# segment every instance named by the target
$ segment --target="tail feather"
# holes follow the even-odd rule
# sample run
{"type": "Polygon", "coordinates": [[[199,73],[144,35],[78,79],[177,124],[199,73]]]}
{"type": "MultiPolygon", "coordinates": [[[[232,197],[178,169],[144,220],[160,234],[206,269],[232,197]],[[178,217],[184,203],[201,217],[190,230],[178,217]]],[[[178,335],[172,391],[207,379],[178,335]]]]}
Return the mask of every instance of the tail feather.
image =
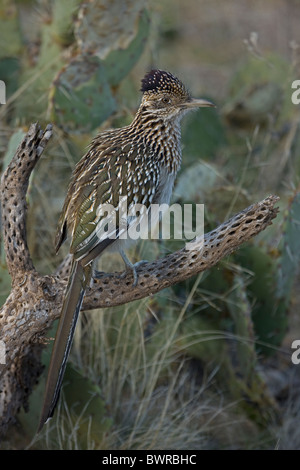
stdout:
{"type": "Polygon", "coordinates": [[[90,265],[83,267],[81,263],[73,261],[72,267],[62,309],[59,323],[54,343],[49,367],[43,404],[38,431],[40,431],[48,418],[52,417],[56,406],[70,350],[78,317],[82,303],[86,287],[90,279],[91,269],[90,265]]]}

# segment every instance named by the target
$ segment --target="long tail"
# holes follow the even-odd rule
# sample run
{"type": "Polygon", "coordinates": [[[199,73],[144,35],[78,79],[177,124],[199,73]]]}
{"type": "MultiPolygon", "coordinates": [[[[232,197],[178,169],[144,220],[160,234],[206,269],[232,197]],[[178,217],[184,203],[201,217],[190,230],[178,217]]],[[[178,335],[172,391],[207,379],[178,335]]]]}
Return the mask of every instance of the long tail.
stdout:
{"type": "Polygon", "coordinates": [[[90,279],[91,271],[91,265],[83,267],[78,261],[73,261],[71,271],[62,309],[59,323],[52,352],[46,385],[43,405],[38,430],[39,432],[48,419],[53,416],[54,410],[57,403],[64,374],[68,357],[71,347],[75,329],[86,287],[90,279]]]}

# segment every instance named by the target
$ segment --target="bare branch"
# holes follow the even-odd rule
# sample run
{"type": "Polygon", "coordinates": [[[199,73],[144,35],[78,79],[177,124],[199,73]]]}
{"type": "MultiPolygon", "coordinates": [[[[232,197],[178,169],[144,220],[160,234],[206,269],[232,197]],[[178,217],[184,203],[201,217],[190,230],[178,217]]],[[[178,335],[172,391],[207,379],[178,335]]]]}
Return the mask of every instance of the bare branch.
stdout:
{"type": "Polygon", "coordinates": [[[276,196],[270,196],[264,200],[249,207],[222,224],[216,229],[204,235],[203,243],[196,243],[193,249],[182,249],[154,262],[142,266],[138,271],[139,281],[137,287],[132,287],[132,278],[129,274],[125,280],[116,275],[106,275],[100,280],[94,280],[93,288],[86,294],[83,309],[89,309],[119,305],[154,294],[165,288],[187,279],[214,266],[221,259],[233,252],[243,243],[265,229],[277,215],[278,209],[273,206],[280,199],[276,196]]]}
{"type": "Polygon", "coordinates": [[[27,272],[34,269],[27,245],[26,230],[26,216],[27,212],[26,197],[29,179],[30,175],[49,140],[52,134],[52,126],[48,125],[44,133],[37,124],[32,124],[27,134],[19,146],[14,157],[1,179],[1,192],[2,218],[7,265],[13,283],[27,272]]]}

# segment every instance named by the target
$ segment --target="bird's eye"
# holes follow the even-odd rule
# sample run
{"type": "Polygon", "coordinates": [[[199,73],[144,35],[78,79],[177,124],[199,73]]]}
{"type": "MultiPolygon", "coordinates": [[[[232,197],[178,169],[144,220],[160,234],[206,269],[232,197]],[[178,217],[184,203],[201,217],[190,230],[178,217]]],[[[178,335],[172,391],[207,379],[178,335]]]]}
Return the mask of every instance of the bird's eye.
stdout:
{"type": "Polygon", "coordinates": [[[166,97],[164,97],[160,100],[165,104],[169,104],[171,102],[170,98],[166,97]]]}

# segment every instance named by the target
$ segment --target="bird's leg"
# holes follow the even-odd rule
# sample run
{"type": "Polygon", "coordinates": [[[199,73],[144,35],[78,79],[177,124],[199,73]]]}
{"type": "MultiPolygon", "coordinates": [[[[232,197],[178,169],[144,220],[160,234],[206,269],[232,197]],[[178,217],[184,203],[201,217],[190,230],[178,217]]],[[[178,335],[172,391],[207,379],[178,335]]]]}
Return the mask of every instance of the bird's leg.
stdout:
{"type": "MultiPolygon", "coordinates": [[[[133,264],[128,258],[123,250],[120,250],[120,253],[124,262],[125,266],[125,271],[122,273],[121,278],[125,277],[128,272],[128,271],[132,272],[134,280],[133,285],[134,286],[136,286],[138,281],[138,275],[136,271],[136,270],[139,266],[143,264],[148,263],[148,260],[141,260],[133,264]]],[[[107,274],[105,271],[101,271],[94,269],[93,268],[92,279],[100,279],[105,276],[107,276],[107,274]]]]}
{"type": "Polygon", "coordinates": [[[91,273],[90,288],[93,280],[94,279],[100,279],[104,276],[108,274],[103,271],[100,271],[96,269],[97,263],[95,258],[92,263],[92,271],[91,273]]]}
{"type": "Polygon", "coordinates": [[[119,251],[121,255],[125,265],[125,271],[121,276],[121,277],[125,277],[128,271],[131,271],[134,279],[133,286],[134,288],[137,284],[138,280],[138,275],[136,270],[139,266],[149,262],[146,260],[141,260],[136,263],[133,264],[128,258],[122,248],[119,251]]]}

